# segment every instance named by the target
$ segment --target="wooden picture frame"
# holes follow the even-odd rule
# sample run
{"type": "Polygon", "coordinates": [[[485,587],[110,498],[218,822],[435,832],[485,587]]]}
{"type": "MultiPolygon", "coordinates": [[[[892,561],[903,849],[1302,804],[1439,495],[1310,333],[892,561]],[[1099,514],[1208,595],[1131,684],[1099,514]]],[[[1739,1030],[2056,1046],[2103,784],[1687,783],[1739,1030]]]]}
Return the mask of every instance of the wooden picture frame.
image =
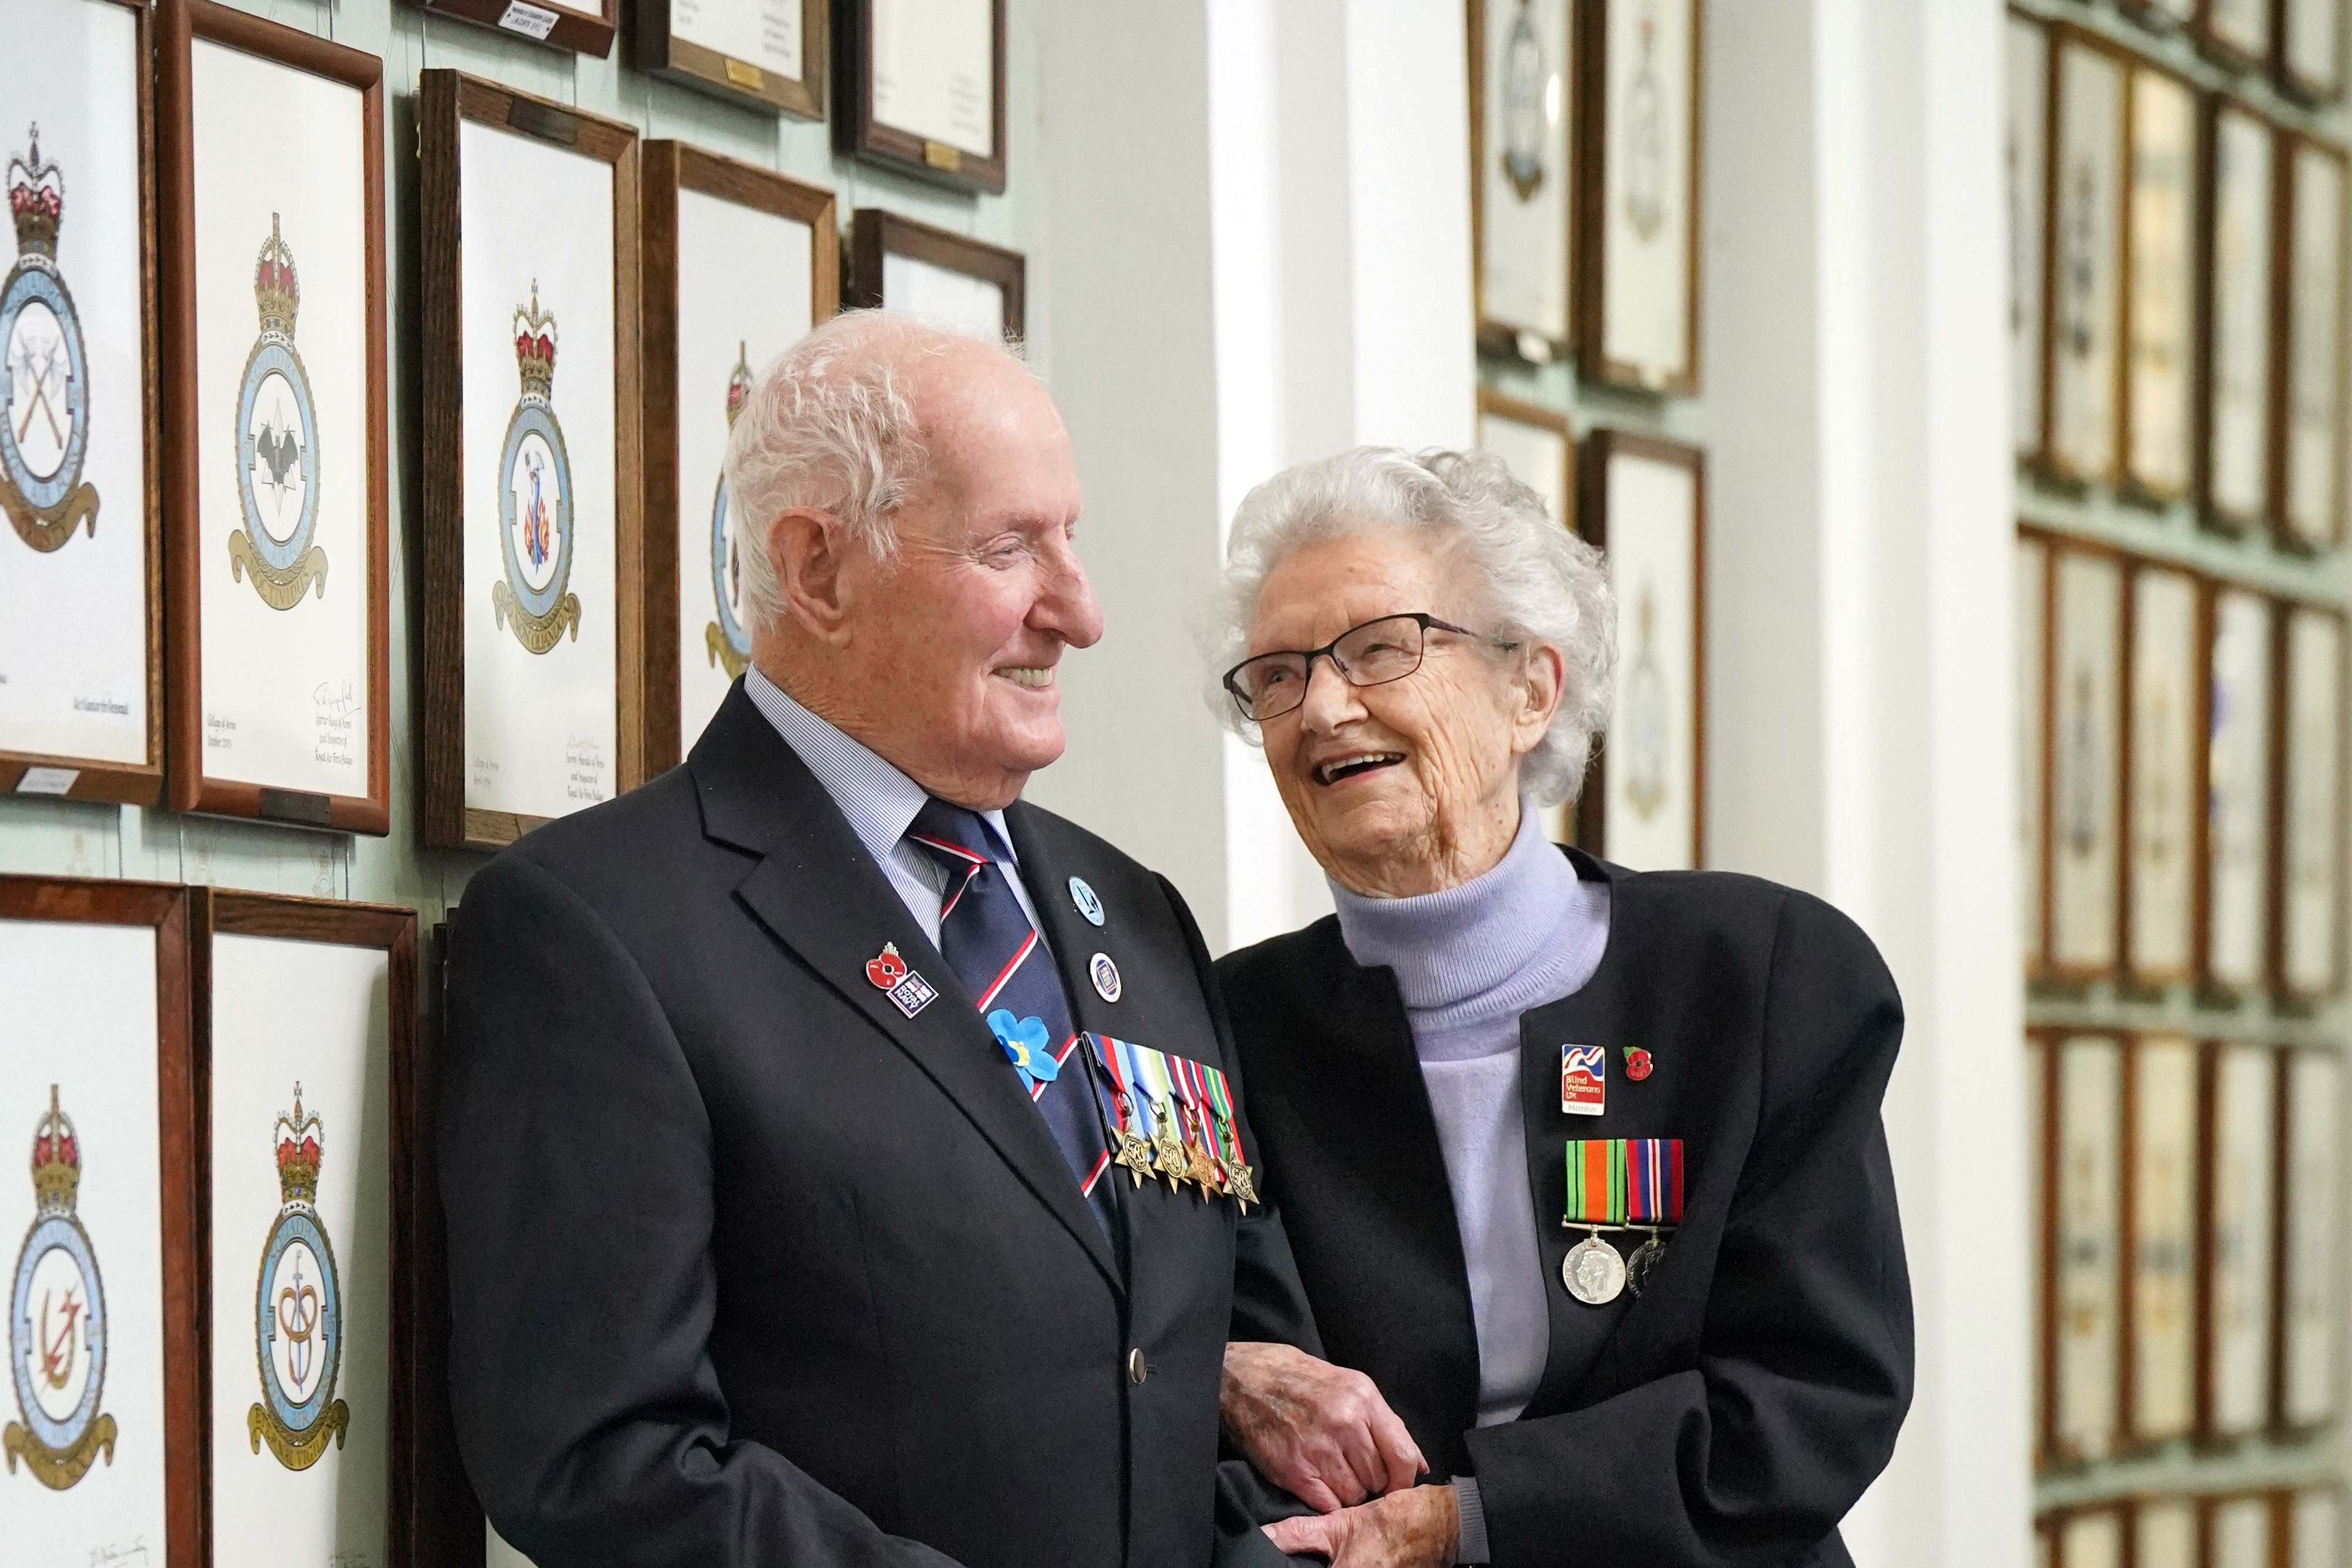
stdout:
{"type": "Polygon", "coordinates": [[[1705,0],[1585,0],[1578,53],[1581,195],[1576,216],[1579,315],[1575,334],[1582,375],[1604,384],[1669,395],[1695,395],[1701,387],[1702,195],[1701,169],[1705,0]],[[1656,32],[1661,5],[1687,18],[1682,29],[1656,32]],[[1674,115],[1673,89],[1680,84],[1687,95],[1683,114],[1674,115]],[[1649,51],[1662,35],[1669,46],[1662,67],[1649,51]],[[1677,40],[1687,59],[1677,69],[1671,53],[1677,40]]]}
{"type": "Polygon", "coordinates": [[[248,1561],[272,1528],[345,1551],[377,1552],[394,1568],[417,1563],[415,1503],[424,1498],[414,1363],[414,1170],[430,1155],[415,1140],[416,915],[407,908],[196,888],[189,890],[197,1100],[193,1124],[205,1185],[201,1298],[205,1303],[205,1527],[208,1560],[248,1561]],[[385,1472],[383,1538],[353,1542],[335,1493],[312,1469],[363,1461],[377,1432],[385,1472]],[[263,1333],[257,1302],[275,1302],[271,1330],[286,1326],[287,1296],[309,1285],[311,1316],[298,1338],[320,1358],[263,1333]],[[372,1192],[383,1203],[381,1255],[362,1202],[372,1192]],[[298,1518],[293,1499],[326,1491],[324,1517],[298,1518]],[[345,1311],[370,1282],[382,1291],[381,1303],[360,1298],[357,1317],[345,1311]],[[366,1354],[380,1326],[384,1364],[371,1368],[366,1354]],[[367,1410],[367,1396],[381,1392],[381,1424],[367,1410]],[[345,1335],[355,1321],[363,1330],[354,1355],[345,1335]],[[330,1060],[339,1032],[352,1061],[330,1060]]]}
{"type": "Polygon", "coordinates": [[[2126,557],[2105,547],[2073,540],[2053,546],[2050,598],[2046,913],[2049,941],[2042,971],[2047,977],[2074,986],[2114,976],[2122,959],[2121,922],[2125,860],[2124,757],[2126,557]]]}
{"type": "Polygon", "coordinates": [[[2049,771],[2051,732],[2052,538],[2042,530],[2020,525],[2015,557],[2018,642],[2014,653],[2019,719],[2018,842],[2021,902],[2021,919],[2025,975],[2029,980],[2043,977],[2048,952],[2049,771]]]}
{"type": "Polygon", "coordinates": [[[2327,104],[2342,97],[2344,86],[2343,51],[2346,41],[2340,0],[2274,0],[2273,36],[2275,42],[2274,79],[2282,94],[2313,107],[2327,104]]]}
{"type": "Polygon", "coordinates": [[[2194,21],[2199,0],[2117,0],[2118,10],[2139,25],[2159,34],[2176,33],[2190,26],[2194,21]]]}
{"type": "Polygon", "coordinates": [[[2039,455],[2044,444],[2043,363],[2048,202],[2047,186],[2053,88],[2052,36],[2048,25],[2032,16],[2011,10],[2006,16],[2005,186],[2008,202],[2011,372],[2017,456],[2028,460],[2039,455]]]}
{"type": "Polygon", "coordinates": [[[2048,1526],[2052,1541],[2052,1568],[2126,1568],[2125,1544],[2128,1529],[2130,1506],[2127,1500],[2074,1507],[2053,1516],[2048,1526]]]}
{"type": "Polygon", "coordinates": [[[2337,1413],[2341,1363],[2336,1343],[2340,1329],[2338,1239],[2343,1165],[2337,1152],[2340,1088],[2337,1052],[2330,1048],[2289,1048],[2277,1051],[2273,1255],[2276,1260],[2270,1377],[2270,1424],[2275,1431],[2313,1432],[2328,1426],[2337,1413]]]}
{"type": "Polygon", "coordinates": [[[2271,743],[2267,888],[2267,977],[2277,998],[2306,1009],[2323,1003],[2341,989],[2347,754],[2342,713],[2345,695],[2346,619],[2340,611],[2280,600],[2273,609],[2271,688],[2276,700],[2271,743]]]}
{"type": "Polygon", "coordinates": [[[2275,1289],[2275,1052],[2266,1045],[2208,1041],[2200,1066],[2198,1285],[2198,1437],[2209,1443],[2231,1441],[2267,1427],[2271,1413],[2275,1289]]]}
{"type": "Polygon", "coordinates": [[[2276,1568],[2273,1553],[2273,1498],[2263,1491],[2242,1490],[2201,1496],[2200,1500],[2200,1563],[2203,1568],[2276,1568]]]}
{"type": "Polygon", "coordinates": [[[425,11],[490,27],[561,49],[602,59],[609,57],[618,25],[619,0],[595,0],[593,7],[572,5],[562,0],[416,0],[425,11]]]}
{"type": "Polygon", "coordinates": [[[1,66],[0,94],[50,131],[47,149],[36,148],[23,128],[5,128],[5,150],[34,186],[59,185],[59,207],[46,234],[20,228],[0,289],[0,357],[38,323],[24,319],[27,308],[52,320],[69,363],[100,328],[131,344],[133,403],[128,417],[68,403],[63,441],[28,464],[11,439],[0,443],[0,510],[12,525],[0,538],[0,676],[7,676],[8,700],[0,700],[0,791],[152,806],[162,799],[164,774],[162,536],[153,109],[154,13],[141,0],[50,0],[20,16],[13,65],[33,86],[20,97],[1,66]],[[115,32],[113,69],[133,132],[101,219],[89,218],[89,170],[78,155],[91,138],[85,118],[98,96],[95,57],[105,31],[115,32]],[[71,69],[38,59],[34,38],[63,49],[73,37],[56,19],[80,16],[90,47],[71,69]],[[78,690],[59,677],[66,670],[103,674],[78,690]],[[102,607],[111,612],[102,638],[90,619],[102,607]],[[34,484],[29,494],[10,473],[19,466],[34,484]],[[36,627],[42,606],[66,607],[36,627]],[[106,289],[97,279],[110,267],[116,284],[106,289]],[[48,580],[70,571],[70,587],[48,580]],[[32,257],[46,244],[47,266],[32,257]]]}
{"type": "Polygon", "coordinates": [[[2195,1426],[2196,1285],[2199,1052],[2187,1036],[2148,1033],[2129,1040],[2123,1057],[2121,1225],[2125,1266],[2120,1294],[2122,1337],[2119,1405],[2124,1448],[2142,1448],[2189,1435],[2195,1426]]]}
{"type": "Polygon", "coordinates": [[[639,145],[635,129],[447,69],[422,72],[419,99],[423,434],[423,655],[420,837],[429,847],[497,849],[544,821],[624,792],[646,778],[639,319],[639,145]],[[522,256],[487,244],[461,217],[468,202],[490,204],[525,182],[563,190],[567,221],[590,227],[547,256],[522,256]],[[562,380],[557,355],[567,340],[590,363],[562,380]],[[606,386],[612,391],[609,463],[602,448],[606,386]],[[469,185],[465,148],[489,161],[469,185]],[[609,216],[609,253],[593,239],[609,216]],[[484,297],[468,300],[469,274],[484,297]]]}
{"type": "Polygon", "coordinates": [[[986,289],[998,290],[1002,337],[1015,340],[1025,337],[1025,259],[1021,253],[919,222],[883,208],[860,208],[854,214],[848,248],[849,268],[842,302],[845,308],[888,308],[909,311],[954,330],[985,334],[986,289]]]}
{"type": "Polygon", "coordinates": [[[2132,1507],[2131,1568],[2200,1568],[2200,1511],[2194,1498],[2175,1494],[2136,1499],[2132,1507]]]}
{"type": "Polygon", "coordinates": [[[1579,462],[1578,533],[1604,553],[1619,604],[1617,696],[1610,731],[1601,739],[1579,799],[1575,841],[1591,851],[1643,869],[1694,869],[1706,865],[1706,511],[1705,453],[1695,446],[1614,428],[1591,431],[1579,462]]]}
{"type": "Polygon", "coordinates": [[[2277,239],[2273,265],[2273,296],[2271,443],[2269,476],[2270,510],[2275,541],[2284,548],[2312,554],[2333,549],[2342,541],[2346,502],[2346,383],[2352,297],[2347,295],[2347,242],[2352,235],[2352,168],[2342,151],[2299,133],[2283,131],[2276,138],[2278,166],[2273,186],[2277,239]]]}
{"type": "Polygon", "coordinates": [[[2271,0],[2198,0],[2197,14],[2190,31],[2200,52],[2224,68],[2243,73],[2266,67],[2273,51],[2271,0]]]}
{"type": "Polygon", "coordinates": [[[2083,27],[2053,25],[2044,287],[2043,439],[2040,465],[2049,479],[2068,486],[2114,485],[2122,461],[2119,406],[2124,379],[2125,214],[2127,205],[2130,57],[2117,46],[2083,27]]]}
{"type": "Polygon", "coordinates": [[[2069,1466],[2104,1459],[2115,1451],[2124,1424],[2126,1239],[2123,1228],[2126,1153],[2123,1087],[2125,1044],[2121,1037],[2108,1032],[2063,1030],[2051,1038],[2054,1071],[2049,1115],[2056,1133],[2053,1173],[2055,1237],[2052,1281],[2054,1323],[2050,1452],[2058,1464],[2069,1466]]]}
{"type": "Polygon", "coordinates": [[[829,6],[824,0],[759,0],[756,8],[737,0],[635,0],[635,62],[640,70],[737,104],[807,120],[824,120],[827,110],[827,66],[830,56],[829,6]],[[781,21],[788,37],[782,42],[767,36],[767,27],[781,21]],[[723,9],[731,13],[724,18],[701,15],[723,9]]]}
{"type": "Polygon", "coordinates": [[[834,127],[836,152],[959,189],[1002,194],[1007,181],[1006,0],[956,0],[924,16],[935,40],[951,19],[964,59],[914,62],[900,55],[907,8],[919,0],[844,0],[837,30],[840,85],[834,127]],[[956,99],[974,91],[983,50],[987,57],[989,107],[975,117],[956,99]],[[896,83],[902,73],[908,79],[904,108],[896,83]],[[926,67],[920,73],[905,70],[910,63],[926,67]],[[986,6],[984,20],[972,12],[986,6]]]}
{"type": "Polygon", "coordinates": [[[2305,1488],[2282,1496],[2278,1515],[2287,1533],[2283,1558],[2284,1568],[2335,1568],[2339,1560],[2338,1541],[2341,1492],[2336,1487],[2322,1486],[2305,1488]]]}
{"type": "Polygon", "coordinates": [[[730,570],[732,513],[721,468],[730,428],[757,371],[838,309],[840,255],[834,193],[676,141],[656,141],[643,147],[641,312],[645,650],[648,664],[645,763],[648,777],[677,764],[749,660],[751,641],[742,620],[739,579],[730,570]],[[726,299],[730,280],[740,292],[726,299]]]}
{"type": "Polygon", "coordinates": [[[166,505],[169,802],[172,809],[379,835],[390,831],[390,465],[383,62],[377,57],[208,0],[162,0],[157,58],[163,363],[163,470],[166,505]],[[345,155],[358,162],[348,186],[299,213],[290,193],[208,173],[231,148],[253,151],[298,89],[312,92],[318,112],[356,110],[356,126],[314,128],[312,189],[334,190],[328,168],[345,155]],[[360,339],[360,363],[341,363],[301,322],[324,313],[336,340],[347,329],[360,339]],[[330,270],[332,259],[351,262],[357,277],[330,270]]]}
{"type": "Polygon", "coordinates": [[[2125,809],[2120,944],[2125,973],[2136,987],[2152,989],[2193,980],[2196,971],[2196,878],[2192,852],[2196,831],[2199,688],[2203,674],[2199,659],[2200,582],[2190,572],[2152,561],[2134,560],[2126,577],[2122,798],[2125,809]]]}
{"type": "Polygon", "coordinates": [[[2142,60],[2129,70],[2126,97],[2126,173],[2123,231],[2117,453],[2120,492],[2128,499],[2162,508],[2188,497],[2194,484],[2197,203],[2204,118],[2194,89],[2185,78],[2142,60]]]}
{"type": "Polygon", "coordinates": [[[1575,437],[1570,421],[1560,412],[1481,387],[1476,394],[1477,446],[1504,459],[1515,476],[1542,497],[1553,519],[1577,532],[1575,437]]]}
{"type": "Polygon", "coordinates": [[[2204,526],[2234,537],[2262,525],[2268,504],[2273,402],[2273,259],[2276,211],[2276,131],[2269,120],[2242,102],[2217,93],[2209,98],[2201,190],[2198,421],[2198,497],[2204,526]]]}
{"type": "Polygon", "coordinates": [[[2037,1473],[2053,1468],[2056,1462],[2054,1407],[2056,1321],[2054,1279],[2058,1228],[2054,1173],[2057,1164],[2055,1030],[2030,1027],[2023,1033],[2027,1120],[2031,1402],[2032,1463],[2037,1473]]]}
{"type": "MultiPolygon", "coordinates": [[[[191,1034],[190,894],[176,885],[0,875],[0,967],[14,1022],[28,1030],[72,1031],[71,1048],[0,1061],[12,1170],[0,1197],[12,1275],[68,1309],[79,1290],[81,1336],[68,1341],[64,1375],[83,1395],[69,1409],[30,1411],[2,1392],[12,1550],[67,1561],[136,1538],[157,1563],[200,1563],[203,1552],[202,1385],[198,1283],[205,1251],[196,1224],[201,1166],[192,1134],[199,1082],[191,1034]],[[132,1061],[152,1051],[152,1100],[125,1106],[137,1091],[108,1067],[105,1036],[120,1030],[131,1040],[132,1061]],[[33,1193],[54,1193],[58,1151],[40,1143],[59,1130],[72,1142],[63,1209],[26,1193],[13,1154],[34,1143],[33,1193]],[[152,944],[152,1045],[137,1023],[140,986],[110,966],[135,955],[142,936],[152,944]],[[83,977],[69,967],[78,956],[108,969],[83,977]],[[133,1478],[139,1453],[154,1455],[152,1474],[133,1478]],[[134,1225],[152,1241],[152,1254],[123,1233],[134,1225]],[[144,1165],[152,1176],[119,1180],[144,1165]]],[[[16,1324],[0,1328],[16,1361],[23,1350],[16,1324]]]]}
{"type": "Polygon", "coordinates": [[[1481,346],[1538,364],[1565,359],[1573,351],[1577,226],[1577,0],[1467,0],[1473,267],[1476,336],[1481,346]]]}
{"type": "Polygon", "coordinates": [[[2204,589],[2200,636],[2205,678],[2200,684],[2199,733],[2208,738],[2199,752],[2196,859],[2199,984],[2207,998],[2226,1004],[2257,993],[2266,978],[2270,824],[2273,806],[2270,775],[2273,756],[2270,736],[2276,720],[2271,603],[2250,591],[2209,580],[2204,589]]]}

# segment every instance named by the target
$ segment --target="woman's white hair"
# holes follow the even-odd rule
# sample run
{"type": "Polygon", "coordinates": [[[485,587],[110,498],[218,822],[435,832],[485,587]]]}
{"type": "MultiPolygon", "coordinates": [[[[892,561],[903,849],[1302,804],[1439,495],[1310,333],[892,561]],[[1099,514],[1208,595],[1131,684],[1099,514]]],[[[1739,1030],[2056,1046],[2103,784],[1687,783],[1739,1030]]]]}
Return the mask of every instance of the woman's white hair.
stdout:
{"type": "MultiPolygon", "coordinates": [[[[1488,622],[1477,628],[1522,644],[1519,658],[1538,644],[1558,649],[1565,667],[1563,696],[1549,730],[1522,763],[1521,788],[1545,805],[1574,799],[1581,786],[1594,737],[1607,724],[1612,701],[1615,653],[1615,604],[1600,552],[1548,515],[1541,498],[1491,453],[1434,449],[1415,455],[1396,448],[1364,446],[1289,468],[1253,488],[1237,508],[1227,548],[1215,667],[1218,676],[1245,656],[1260,594],[1270,573],[1300,547],[1324,540],[1399,530],[1425,537],[1433,550],[1457,549],[1475,570],[1488,622]]],[[[1258,734],[1220,686],[1213,697],[1227,724],[1249,740],[1258,734]]],[[[1397,612],[1437,610],[1433,605],[1398,605],[1397,612]]]]}
{"type": "Polygon", "coordinates": [[[782,614],[783,605],[764,526],[788,508],[805,507],[826,512],[840,522],[851,538],[883,559],[894,555],[898,543],[896,518],[923,472],[928,455],[908,385],[914,362],[941,354],[961,340],[987,343],[1026,369],[1018,340],[965,336],[885,308],[845,311],[819,325],[762,371],[733,423],[723,464],[735,516],[747,625],[755,632],[782,614]]]}

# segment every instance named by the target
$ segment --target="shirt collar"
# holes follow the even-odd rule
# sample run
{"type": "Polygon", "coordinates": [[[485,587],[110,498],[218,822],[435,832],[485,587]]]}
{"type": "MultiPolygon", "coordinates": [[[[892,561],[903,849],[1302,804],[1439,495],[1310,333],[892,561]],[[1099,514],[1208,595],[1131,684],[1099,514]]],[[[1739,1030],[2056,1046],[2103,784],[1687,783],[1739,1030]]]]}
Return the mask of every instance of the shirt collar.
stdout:
{"type": "MultiPolygon", "coordinates": [[[[798,702],[755,665],[744,675],[747,696],[816,779],[843,812],[858,841],[878,862],[891,857],[929,796],[921,787],[893,764],[798,702]]],[[[1002,810],[982,811],[1008,861],[1017,861],[1002,810]]]]}

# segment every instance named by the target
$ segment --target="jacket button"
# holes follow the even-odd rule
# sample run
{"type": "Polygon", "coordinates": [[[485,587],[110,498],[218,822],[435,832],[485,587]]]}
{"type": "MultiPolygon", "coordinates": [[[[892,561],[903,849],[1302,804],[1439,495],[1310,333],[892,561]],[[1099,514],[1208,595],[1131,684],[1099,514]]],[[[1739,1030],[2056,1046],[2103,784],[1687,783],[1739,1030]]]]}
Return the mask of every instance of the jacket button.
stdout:
{"type": "Polygon", "coordinates": [[[1149,1369],[1140,1348],[1131,1349],[1127,1364],[1128,1375],[1132,1384],[1142,1385],[1149,1375],[1149,1369]]]}

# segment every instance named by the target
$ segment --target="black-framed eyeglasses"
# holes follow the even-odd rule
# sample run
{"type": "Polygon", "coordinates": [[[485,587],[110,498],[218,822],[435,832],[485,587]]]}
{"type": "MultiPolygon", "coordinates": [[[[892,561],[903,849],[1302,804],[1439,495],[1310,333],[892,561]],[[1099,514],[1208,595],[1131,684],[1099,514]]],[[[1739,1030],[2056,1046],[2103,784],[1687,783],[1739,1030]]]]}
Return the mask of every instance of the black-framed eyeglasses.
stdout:
{"type": "Polygon", "coordinates": [[[1268,652],[1241,662],[1225,674],[1222,682],[1245,718],[1258,723],[1297,709],[1305,701],[1315,659],[1327,657],[1347,683],[1360,687],[1387,684],[1414,674],[1423,660],[1426,632],[1434,630],[1475,639],[1507,652],[1518,643],[1486,636],[1420,612],[1386,616],[1351,627],[1328,644],[1313,650],[1268,652]]]}

